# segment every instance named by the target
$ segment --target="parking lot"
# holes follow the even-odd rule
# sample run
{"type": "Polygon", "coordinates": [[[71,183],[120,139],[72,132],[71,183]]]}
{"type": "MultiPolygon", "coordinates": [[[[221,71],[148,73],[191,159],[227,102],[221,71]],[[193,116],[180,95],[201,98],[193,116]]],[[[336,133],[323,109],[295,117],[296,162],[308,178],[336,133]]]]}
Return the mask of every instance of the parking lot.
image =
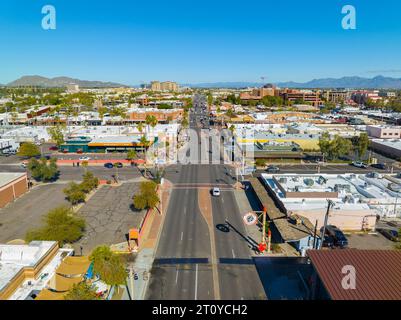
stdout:
{"type": "Polygon", "coordinates": [[[65,185],[63,184],[49,184],[36,187],[4,208],[0,209],[0,243],[4,243],[14,239],[24,239],[27,231],[33,228],[41,227],[42,223],[42,217],[50,210],[61,205],[68,205],[63,192],[65,185]]]}
{"type": "Polygon", "coordinates": [[[378,232],[374,234],[358,234],[346,235],[349,244],[349,248],[359,249],[380,250],[390,250],[394,249],[395,242],[390,241],[378,232]]]}
{"type": "Polygon", "coordinates": [[[80,253],[81,245],[83,254],[89,254],[94,247],[100,245],[109,245],[119,243],[126,241],[126,235],[129,231],[129,229],[140,226],[142,221],[146,214],[146,210],[137,211],[132,208],[132,201],[133,196],[139,189],[139,183],[125,183],[118,187],[114,187],[106,185],[100,188],[90,200],[81,208],[79,212],[86,220],[86,230],[82,239],[74,245],[76,252],[80,253]]]}

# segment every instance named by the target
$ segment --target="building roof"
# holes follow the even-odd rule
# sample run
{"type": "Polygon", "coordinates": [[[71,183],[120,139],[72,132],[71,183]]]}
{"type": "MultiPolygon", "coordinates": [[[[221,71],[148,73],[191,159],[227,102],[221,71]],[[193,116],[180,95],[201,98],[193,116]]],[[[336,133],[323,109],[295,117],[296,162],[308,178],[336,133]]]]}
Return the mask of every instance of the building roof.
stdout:
{"type": "Polygon", "coordinates": [[[66,293],[57,292],[51,291],[47,289],[43,289],[38,295],[35,299],[36,300],[64,300],[66,293]]]}
{"type": "Polygon", "coordinates": [[[26,173],[22,173],[16,172],[13,173],[9,172],[1,172],[0,175],[0,188],[7,185],[15,180],[16,180],[24,176],[26,176],[26,173]]]}
{"type": "Polygon", "coordinates": [[[280,234],[283,240],[286,242],[296,241],[312,235],[313,233],[314,227],[310,221],[305,217],[297,215],[292,215],[290,220],[298,221],[302,222],[300,224],[294,223],[288,219],[279,219],[273,220],[273,222],[280,234]]]}
{"type": "Polygon", "coordinates": [[[249,178],[249,182],[250,182],[252,187],[256,194],[259,199],[260,203],[267,209],[267,214],[269,218],[273,220],[276,219],[285,217],[286,215],[277,209],[276,205],[274,203],[273,199],[269,196],[265,187],[261,182],[259,179],[255,178],[251,177],[253,178],[249,178]]]}
{"type": "Polygon", "coordinates": [[[56,273],[62,275],[74,276],[75,275],[84,275],[88,270],[91,263],[88,257],[83,257],[67,256],[62,262],[58,268],[57,267],[56,273]]]}
{"type": "Polygon", "coordinates": [[[332,300],[401,300],[401,251],[389,250],[366,250],[347,249],[343,250],[308,250],[307,253],[315,269],[332,300]],[[355,269],[355,289],[343,289],[342,282],[348,272],[342,272],[344,266],[353,266],[355,269]]]}

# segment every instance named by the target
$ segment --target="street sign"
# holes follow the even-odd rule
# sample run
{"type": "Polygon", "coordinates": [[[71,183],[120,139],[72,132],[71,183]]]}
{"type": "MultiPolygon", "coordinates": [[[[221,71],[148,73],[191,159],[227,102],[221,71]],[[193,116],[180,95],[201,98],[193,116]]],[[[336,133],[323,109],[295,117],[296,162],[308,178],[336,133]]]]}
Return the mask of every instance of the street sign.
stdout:
{"type": "Polygon", "coordinates": [[[253,225],[257,223],[258,219],[257,215],[255,213],[251,212],[250,212],[246,214],[245,214],[243,218],[245,224],[248,225],[253,225]]]}

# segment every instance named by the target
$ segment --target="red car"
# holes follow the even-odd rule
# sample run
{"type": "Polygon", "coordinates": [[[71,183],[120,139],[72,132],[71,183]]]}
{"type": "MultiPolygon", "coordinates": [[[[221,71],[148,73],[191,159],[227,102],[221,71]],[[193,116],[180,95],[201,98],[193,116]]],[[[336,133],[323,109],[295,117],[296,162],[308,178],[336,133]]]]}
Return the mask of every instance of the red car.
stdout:
{"type": "Polygon", "coordinates": [[[57,146],[53,146],[49,148],[49,150],[54,151],[58,151],[58,147],[57,146]]]}

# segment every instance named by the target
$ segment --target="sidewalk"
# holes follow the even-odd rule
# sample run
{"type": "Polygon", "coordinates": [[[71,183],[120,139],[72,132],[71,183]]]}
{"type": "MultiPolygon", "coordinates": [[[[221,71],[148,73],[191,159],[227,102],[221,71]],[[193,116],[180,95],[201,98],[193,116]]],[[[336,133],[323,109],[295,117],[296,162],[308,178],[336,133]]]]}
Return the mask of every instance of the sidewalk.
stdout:
{"type": "MultiPolygon", "coordinates": [[[[165,179],[163,185],[161,188],[162,192],[161,201],[162,206],[158,209],[162,211],[162,215],[156,210],[150,213],[149,220],[144,228],[143,238],[139,247],[139,251],[132,265],[135,273],[138,275],[138,280],[134,280],[134,293],[130,295],[135,300],[144,300],[151,275],[150,273],[156,253],[158,243],[165,216],[167,212],[172,187],[172,183],[165,179]],[[144,281],[144,272],[148,274],[148,279],[144,281]]],[[[129,300],[128,292],[125,290],[121,300],[129,300]]],[[[129,278],[127,280],[128,288],[131,294],[131,283],[129,278]]]]}

